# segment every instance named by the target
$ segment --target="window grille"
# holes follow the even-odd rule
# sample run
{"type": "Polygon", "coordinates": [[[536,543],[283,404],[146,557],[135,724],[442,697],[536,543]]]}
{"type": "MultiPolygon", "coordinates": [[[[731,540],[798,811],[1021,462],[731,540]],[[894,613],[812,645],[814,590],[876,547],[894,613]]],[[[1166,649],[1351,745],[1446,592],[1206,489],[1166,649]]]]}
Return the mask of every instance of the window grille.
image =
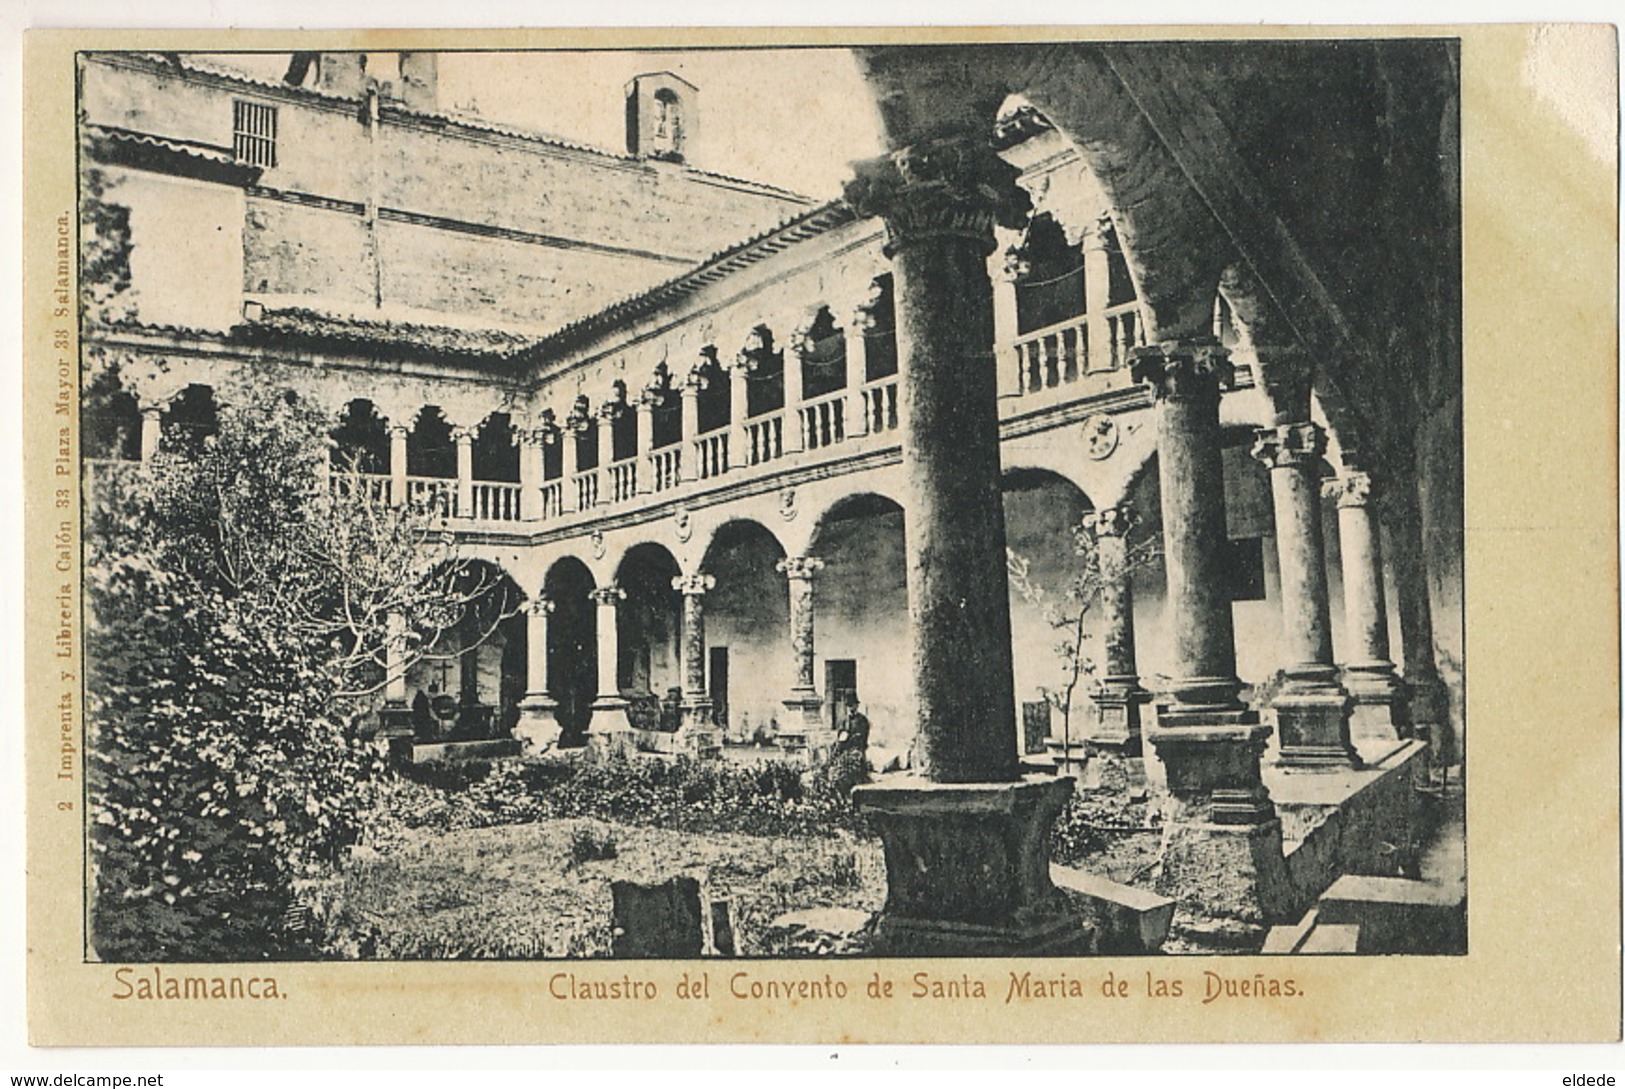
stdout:
{"type": "Polygon", "coordinates": [[[234,102],[234,154],[237,159],[248,164],[267,168],[276,166],[276,142],[277,112],[276,107],[259,103],[239,100],[234,102]]]}

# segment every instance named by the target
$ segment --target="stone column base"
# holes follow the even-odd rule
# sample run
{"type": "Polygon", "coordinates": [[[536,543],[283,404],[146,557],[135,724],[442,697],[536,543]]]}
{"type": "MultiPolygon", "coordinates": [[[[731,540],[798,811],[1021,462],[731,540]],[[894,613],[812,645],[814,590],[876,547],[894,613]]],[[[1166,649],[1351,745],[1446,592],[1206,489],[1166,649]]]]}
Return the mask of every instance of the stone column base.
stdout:
{"type": "Polygon", "coordinates": [[[1407,740],[1412,734],[1410,712],[1405,688],[1396,675],[1392,663],[1377,662],[1369,664],[1351,663],[1343,667],[1342,684],[1354,703],[1349,717],[1352,737],[1390,740],[1407,740]]]}
{"type": "Polygon", "coordinates": [[[554,715],[559,704],[544,693],[526,695],[519,705],[519,718],[512,735],[523,743],[527,755],[548,751],[556,746],[563,732],[554,715]]]}
{"type": "Polygon", "coordinates": [[[1082,955],[1090,950],[1090,931],[1073,915],[1049,877],[1048,839],[1053,822],[1073,790],[1072,779],[1036,776],[1007,783],[943,784],[912,777],[856,787],[852,799],[879,827],[887,863],[888,898],[875,926],[873,949],[884,956],[941,956],[1082,955]]]}
{"type": "Polygon", "coordinates": [[[1261,779],[1260,759],[1271,731],[1251,710],[1181,711],[1177,706],[1159,710],[1158,723],[1145,734],[1165,768],[1168,790],[1185,808],[1187,816],[1217,825],[1259,825],[1273,819],[1275,810],[1261,779]]]}
{"type": "Polygon", "coordinates": [[[1288,688],[1275,698],[1271,705],[1276,715],[1280,744],[1277,763],[1284,767],[1311,769],[1334,769],[1362,766],[1352,743],[1350,728],[1351,701],[1339,690],[1324,692],[1295,692],[1288,688]]]}
{"type": "Polygon", "coordinates": [[[587,748],[592,755],[602,757],[631,755],[636,749],[633,730],[627,714],[627,701],[618,695],[601,695],[591,704],[592,717],[587,730],[587,748]]]}
{"type": "Polygon", "coordinates": [[[681,719],[678,731],[679,751],[703,759],[720,757],[722,746],[721,734],[714,722],[714,706],[710,699],[705,697],[685,697],[680,708],[681,719]]]}
{"type": "Polygon", "coordinates": [[[1136,684],[1116,684],[1105,682],[1090,694],[1095,710],[1095,718],[1084,744],[1088,753],[1110,753],[1123,756],[1141,756],[1143,752],[1141,707],[1150,701],[1151,695],[1136,684]]]}
{"type": "Polygon", "coordinates": [[[1199,801],[1191,807],[1176,801],[1175,812],[1164,833],[1158,892],[1178,899],[1186,917],[1185,927],[1195,935],[1222,943],[1246,945],[1262,938],[1267,926],[1292,916],[1295,906],[1285,864],[1280,821],[1275,819],[1247,826],[1218,824],[1202,819],[1206,806],[1199,801]]]}

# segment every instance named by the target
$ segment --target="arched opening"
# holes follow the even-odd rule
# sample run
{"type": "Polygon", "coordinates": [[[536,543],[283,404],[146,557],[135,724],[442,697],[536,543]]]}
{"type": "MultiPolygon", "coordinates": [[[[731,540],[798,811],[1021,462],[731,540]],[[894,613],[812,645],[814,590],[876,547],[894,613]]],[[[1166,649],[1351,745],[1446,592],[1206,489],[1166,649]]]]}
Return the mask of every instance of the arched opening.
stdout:
{"type": "Polygon", "coordinates": [[[212,388],[206,385],[190,384],[168,404],[162,416],[162,449],[183,456],[193,456],[200,453],[205,442],[219,431],[218,411],[212,388]]]}
{"type": "Polygon", "coordinates": [[[744,364],[743,374],[747,382],[746,413],[751,418],[777,411],[784,407],[784,353],[775,347],[774,333],[763,323],[754,327],[740,352],[740,357],[744,364]]]}
{"type": "Polygon", "coordinates": [[[865,384],[896,375],[898,370],[895,306],[892,275],[887,273],[874,278],[870,297],[861,308],[865,318],[864,336],[865,340],[865,384]]]}
{"type": "Polygon", "coordinates": [[[331,454],[332,466],[336,472],[384,475],[390,472],[390,441],[387,424],[370,400],[356,398],[345,406],[338,424],[331,433],[334,444],[331,454]]]}
{"type": "Polygon", "coordinates": [[[84,458],[94,461],[139,461],[141,454],[141,435],[142,417],[137,397],[122,386],[117,368],[109,368],[97,372],[82,394],[80,414],[84,458]]]}
{"type": "Polygon", "coordinates": [[[811,323],[802,331],[795,349],[802,371],[803,398],[809,400],[829,394],[845,388],[847,380],[846,332],[838,326],[829,306],[819,306],[811,323]]]}
{"type": "Polygon", "coordinates": [[[1017,334],[1025,334],[1062,323],[1082,315],[1085,307],[1085,270],[1081,247],[1068,244],[1062,226],[1048,213],[1033,217],[1026,230],[1020,250],[1022,274],[1016,281],[1017,334]]]}
{"type": "Polygon", "coordinates": [[[904,756],[912,743],[916,724],[906,655],[912,642],[908,619],[903,510],[894,500],[872,493],[863,493],[838,500],[820,519],[808,552],[825,563],[813,582],[816,634],[815,676],[827,713],[844,704],[845,692],[854,692],[859,710],[869,719],[871,760],[881,767],[890,755],[904,756]]]}
{"type": "Polygon", "coordinates": [[[507,735],[518,719],[518,705],[524,694],[526,679],[526,623],[520,609],[525,596],[510,576],[485,560],[462,563],[453,580],[453,588],[463,603],[454,622],[433,634],[406,674],[407,699],[418,741],[441,742],[488,739],[507,735]]]}
{"type": "Polygon", "coordinates": [[[558,744],[562,747],[578,747],[585,744],[596,687],[597,655],[597,610],[589,595],[597,586],[586,564],[573,557],[564,557],[551,566],[544,580],[543,593],[554,607],[549,619],[547,656],[550,693],[557,705],[555,716],[562,732],[558,744]]]}
{"type": "Polygon", "coordinates": [[[409,476],[421,478],[454,479],[456,475],[456,452],[451,433],[451,426],[438,406],[429,405],[420,410],[408,437],[407,450],[407,471],[409,476]]]}
{"type": "Polygon", "coordinates": [[[1081,725],[1088,720],[1090,680],[1102,674],[1098,608],[1085,574],[1076,534],[1085,513],[1093,509],[1091,501],[1073,482],[1047,469],[1015,469],[1005,474],[1002,483],[1007,545],[1011,561],[1010,612],[1016,701],[1024,753],[1043,752],[1046,737],[1081,739],[1081,725]],[[1084,637],[1080,642],[1071,620],[1081,613],[1084,637]],[[1077,658],[1057,648],[1076,646],[1077,658]]]}
{"type": "Polygon", "coordinates": [[[408,501],[416,508],[442,516],[449,516],[455,508],[456,451],[449,422],[437,406],[426,406],[419,413],[407,440],[408,501]]]}
{"type": "Polygon", "coordinates": [[[644,542],[629,549],[616,572],[616,584],[625,594],[618,607],[617,622],[618,651],[617,684],[631,705],[628,713],[635,725],[645,729],[676,728],[675,713],[681,694],[679,643],[681,632],[681,599],[672,582],[681,574],[679,565],[663,546],[644,542]]]}
{"type": "Polygon", "coordinates": [[[731,521],[719,528],[708,548],[701,569],[715,578],[715,586],[706,594],[707,680],[716,722],[728,742],[742,744],[772,737],[792,683],[792,649],[790,640],[788,590],[785,577],[776,567],[786,552],[771,532],[756,521],[731,521]]]}
{"type": "Polygon", "coordinates": [[[479,427],[472,444],[472,473],[475,480],[516,483],[520,480],[520,453],[509,413],[498,412],[490,415],[479,427]]]}
{"type": "Polygon", "coordinates": [[[656,113],[653,135],[653,156],[675,162],[682,162],[686,136],[683,102],[672,89],[663,87],[655,91],[653,95],[656,113]]]}

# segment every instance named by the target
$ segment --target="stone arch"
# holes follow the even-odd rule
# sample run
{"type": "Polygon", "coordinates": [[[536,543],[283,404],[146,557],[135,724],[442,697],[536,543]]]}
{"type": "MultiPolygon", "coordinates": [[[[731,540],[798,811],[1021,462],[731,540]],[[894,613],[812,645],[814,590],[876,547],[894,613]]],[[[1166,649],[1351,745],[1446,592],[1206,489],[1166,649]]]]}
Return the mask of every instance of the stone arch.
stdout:
{"type": "Polygon", "coordinates": [[[884,511],[894,509],[900,514],[904,511],[900,500],[884,491],[867,488],[865,490],[847,493],[833,500],[817,514],[809,539],[808,552],[812,552],[817,548],[824,530],[831,523],[858,514],[884,511]]]}
{"type": "Polygon", "coordinates": [[[219,406],[213,386],[192,382],[179,391],[165,406],[162,417],[162,449],[181,453],[196,452],[208,438],[217,433],[219,428],[219,406]]]}
{"type": "Polygon", "coordinates": [[[779,566],[786,554],[782,541],[767,524],[751,518],[733,518],[720,525],[708,540],[699,568],[716,580],[704,599],[707,646],[708,689],[718,725],[733,742],[748,742],[784,715],[783,702],[793,686],[793,670],[788,583],[779,566]]]}
{"type": "Polygon", "coordinates": [[[339,412],[337,424],[330,432],[333,442],[331,460],[335,470],[386,475],[390,470],[391,445],[388,423],[370,399],[356,398],[346,403],[339,412]]]}
{"type": "Polygon", "coordinates": [[[618,662],[616,683],[632,700],[656,699],[681,685],[680,654],[681,602],[679,593],[671,583],[683,573],[679,563],[667,546],[646,540],[626,548],[617,564],[614,583],[624,594],[617,611],[618,662]]]}
{"type": "Polygon", "coordinates": [[[550,604],[547,657],[550,694],[556,703],[555,716],[561,730],[560,747],[579,747],[585,743],[592,715],[591,706],[596,694],[597,670],[597,608],[590,595],[599,584],[588,564],[571,554],[554,559],[543,577],[540,592],[550,604]]]}
{"type": "Polygon", "coordinates": [[[139,398],[121,379],[118,366],[99,368],[82,392],[80,412],[84,456],[89,459],[139,461],[141,454],[142,413],[139,398]]]}
{"type": "Polygon", "coordinates": [[[474,740],[506,735],[518,721],[518,706],[525,693],[527,635],[522,605],[528,597],[519,584],[499,563],[484,558],[458,561],[454,586],[465,602],[454,623],[425,634],[421,654],[406,671],[407,698],[418,739],[435,741],[474,740]]]}
{"type": "Polygon", "coordinates": [[[850,691],[871,725],[871,758],[883,763],[893,756],[903,758],[912,743],[917,721],[911,674],[906,664],[913,637],[909,623],[907,561],[904,549],[905,517],[901,504],[874,490],[843,495],[820,515],[806,554],[822,564],[813,579],[816,654],[815,681],[827,708],[845,705],[850,691]]]}

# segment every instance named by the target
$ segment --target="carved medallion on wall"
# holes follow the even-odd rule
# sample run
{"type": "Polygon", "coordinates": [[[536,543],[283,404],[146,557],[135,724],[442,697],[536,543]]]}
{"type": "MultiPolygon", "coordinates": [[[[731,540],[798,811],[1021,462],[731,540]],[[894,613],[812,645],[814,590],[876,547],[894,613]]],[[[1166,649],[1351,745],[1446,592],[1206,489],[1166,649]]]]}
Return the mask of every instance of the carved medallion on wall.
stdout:
{"type": "Polygon", "coordinates": [[[786,488],[781,491],[779,514],[786,521],[791,521],[795,519],[798,513],[796,490],[792,488],[786,488]]]}
{"type": "Polygon", "coordinates": [[[591,535],[591,544],[593,555],[595,559],[602,559],[606,552],[604,537],[602,531],[598,530],[594,530],[591,535]]]}
{"type": "Polygon", "coordinates": [[[677,539],[681,543],[686,543],[691,539],[693,531],[691,513],[684,509],[677,509],[673,514],[677,539]]]}
{"type": "Polygon", "coordinates": [[[1119,430],[1115,421],[1111,416],[1101,415],[1092,415],[1081,421],[1087,455],[1094,460],[1105,460],[1116,450],[1120,440],[1119,430]]]}

